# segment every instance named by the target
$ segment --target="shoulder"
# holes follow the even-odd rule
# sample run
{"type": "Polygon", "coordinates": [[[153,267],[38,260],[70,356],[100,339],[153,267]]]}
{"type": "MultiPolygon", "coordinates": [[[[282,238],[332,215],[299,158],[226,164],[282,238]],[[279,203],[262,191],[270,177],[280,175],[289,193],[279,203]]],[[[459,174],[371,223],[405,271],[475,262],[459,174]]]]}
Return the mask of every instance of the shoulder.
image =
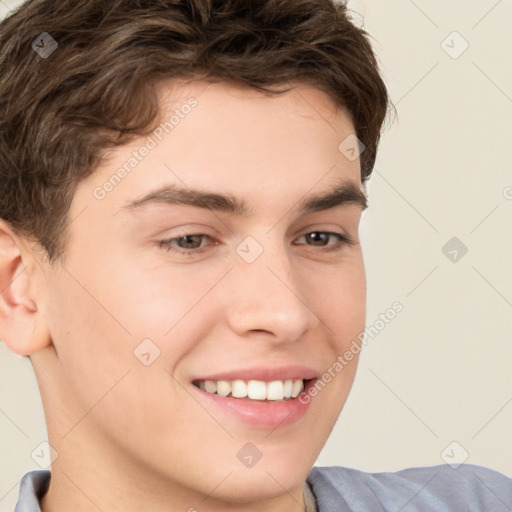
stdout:
{"type": "Polygon", "coordinates": [[[370,473],[350,468],[340,467],[314,467],[308,478],[319,505],[319,512],[343,505],[347,512],[386,509],[390,507],[405,511],[435,510],[439,512],[464,511],[486,511],[501,512],[510,511],[512,507],[512,479],[501,473],[485,467],[469,464],[463,464],[454,469],[446,464],[435,466],[409,468],[395,472],[386,472],[370,473]]]}
{"type": "Polygon", "coordinates": [[[39,502],[40,498],[44,495],[48,488],[51,477],[50,471],[46,470],[35,470],[24,475],[21,481],[20,486],[19,498],[14,512],[40,512],[39,502]]]}

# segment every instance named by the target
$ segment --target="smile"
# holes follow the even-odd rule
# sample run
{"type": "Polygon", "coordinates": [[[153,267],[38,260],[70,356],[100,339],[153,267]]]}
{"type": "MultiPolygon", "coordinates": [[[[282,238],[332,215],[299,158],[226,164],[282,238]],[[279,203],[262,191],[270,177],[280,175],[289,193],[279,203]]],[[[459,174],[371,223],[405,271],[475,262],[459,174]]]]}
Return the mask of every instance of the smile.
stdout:
{"type": "Polygon", "coordinates": [[[268,382],[260,380],[251,380],[247,381],[241,380],[220,380],[216,381],[210,380],[203,380],[195,381],[194,385],[200,389],[209,393],[218,395],[222,397],[226,397],[230,396],[236,398],[263,401],[261,400],[276,401],[288,400],[296,398],[303,390],[305,386],[304,380],[300,379],[287,379],[285,380],[275,380],[268,382]]]}
{"type": "Polygon", "coordinates": [[[271,368],[262,366],[249,368],[241,368],[214,373],[194,376],[190,380],[192,395],[216,418],[228,420],[254,428],[260,428],[273,431],[301,423],[313,401],[302,401],[301,396],[318,381],[319,369],[297,365],[289,365],[271,368]]]}

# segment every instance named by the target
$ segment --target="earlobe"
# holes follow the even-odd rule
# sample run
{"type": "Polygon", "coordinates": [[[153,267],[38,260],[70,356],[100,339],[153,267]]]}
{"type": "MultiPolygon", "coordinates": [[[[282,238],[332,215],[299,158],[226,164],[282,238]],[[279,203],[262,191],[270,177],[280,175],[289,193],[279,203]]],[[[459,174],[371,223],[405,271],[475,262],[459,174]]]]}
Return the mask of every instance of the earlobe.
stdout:
{"type": "Polygon", "coordinates": [[[0,339],[15,353],[21,355],[29,355],[49,345],[51,341],[43,313],[37,301],[42,297],[37,297],[36,274],[42,270],[35,263],[35,258],[28,251],[20,239],[12,230],[6,222],[0,219],[0,339]]]}

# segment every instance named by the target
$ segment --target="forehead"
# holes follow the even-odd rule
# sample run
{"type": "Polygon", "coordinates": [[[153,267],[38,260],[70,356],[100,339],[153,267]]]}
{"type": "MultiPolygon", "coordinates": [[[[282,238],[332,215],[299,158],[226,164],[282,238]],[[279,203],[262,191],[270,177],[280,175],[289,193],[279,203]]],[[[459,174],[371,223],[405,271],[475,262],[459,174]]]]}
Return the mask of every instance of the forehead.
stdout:
{"type": "Polygon", "coordinates": [[[109,152],[106,161],[84,185],[90,200],[93,191],[99,187],[107,191],[106,202],[112,204],[112,211],[120,211],[125,204],[136,201],[162,185],[170,185],[213,192],[222,192],[245,199],[250,207],[256,202],[265,204],[264,198],[271,204],[285,196],[303,196],[310,190],[316,192],[327,191],[347,182],[351,182],[354,188],[360,189],[360,169],[358,160],[350,161],[339,150],[340,143],[355,131],[350,117],[343,109],[337,108],[325,93],[312,87],[299,84],[289,91],[279,95],[269,95],[240,85],[217,83],[166,81],[156,87],[160,105],[160,123],[153,133],[109,152]]]}
{"type": "Polygon", "coordinates": [[[330,96],[318,88],[298,81],[292,82],[278,83],[266,87],[266,91],[260,90],[243,83],[211,80],[207,81],[192,79],[178,79],[174,78],[161,80],[154,84],[154,90],[159,99],[163,114],[165,119],[165,110],[172,109],[192,96],[201,99],[203,104],[216,105],[220,108],[239,108],[244,103],[244,109],[249,109],[251,104],[258,109],[265,109],[265,103],[273,110],[280,108],[285,104],[297,113],[303,114],[309,110],[313,116],[320,116],[328,122],[335,121],[334,116],[341,111],[349,118],[347,109],[341,105],[337,105],[330,96]],[[268,99],[282,99],[268,104],[268,99]]]}

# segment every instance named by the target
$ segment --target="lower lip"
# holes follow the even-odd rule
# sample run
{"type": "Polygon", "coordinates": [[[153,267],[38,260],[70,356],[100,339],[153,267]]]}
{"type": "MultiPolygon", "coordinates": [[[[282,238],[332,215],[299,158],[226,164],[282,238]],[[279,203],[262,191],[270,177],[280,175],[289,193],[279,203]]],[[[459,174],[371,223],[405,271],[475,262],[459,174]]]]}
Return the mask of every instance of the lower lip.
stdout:
{"type": "MultiPolygon", "coordinates": [[[[241,421],[254,427],[258,427],[268,429],[273,429],[282,428],[293,424],[299,421],[307,412],[311,400],[309,396],[307,403],[301,403],[298,398],[279,401],[258,401],[234,398],[230,396],[226,397],[204,391],[193,385],[195,391],[204,401],[241,421]]],[[[307,393],[308,389],[314,385],[314,381],[309,381],[302,393],[307,393]]]]}

